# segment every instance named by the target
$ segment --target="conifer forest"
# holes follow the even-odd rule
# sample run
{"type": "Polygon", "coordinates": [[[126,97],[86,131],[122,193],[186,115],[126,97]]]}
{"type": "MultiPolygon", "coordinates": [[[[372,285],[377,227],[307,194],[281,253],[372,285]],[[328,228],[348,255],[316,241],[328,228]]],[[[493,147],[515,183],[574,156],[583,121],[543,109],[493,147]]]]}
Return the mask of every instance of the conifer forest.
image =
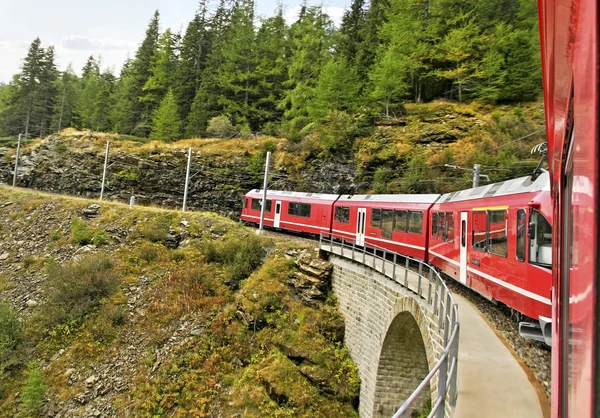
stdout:
{"type": "Polygon", "coordinates": [[[7,84],[0,84],[0,137],[21,134],[42,137],[67,127],[117,133],[170,141],[182,138],[206,136],[210,121],[226,118],[237,131],[248,134],[262,133],[297,140],[308,130],[320,124],[353,121],[366,125],[402,114],[404,105],[442,99],[464,102],[510,103],[537,99],[541,90],[540,53],[535,0],[371,0],[353,0],[337,27],[321,7],[304,5],[295,21],[288,26],[281,7],[269,18],[256,17],[253,0],[221,0],[218,5],[201,0],[196,13],[181,33],[161,26],[159,10],[151,17],[143,40],[134,56],[125,62],[119,74],[101,66],[99,57],[90,56],[83,69],[68,68],[58,71],[54,46],[44,48],[39,37],[31,43],[18,74],[7,84]]]}

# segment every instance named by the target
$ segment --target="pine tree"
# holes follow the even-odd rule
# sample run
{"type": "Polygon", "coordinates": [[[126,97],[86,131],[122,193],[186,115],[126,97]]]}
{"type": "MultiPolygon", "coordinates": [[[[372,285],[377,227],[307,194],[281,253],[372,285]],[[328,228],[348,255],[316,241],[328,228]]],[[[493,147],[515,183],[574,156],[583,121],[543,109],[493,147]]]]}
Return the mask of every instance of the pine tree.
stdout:
{"type": "Polygon", "coordinates": [[[74,72],[72,66],[70,65],[61,75],[57,83],[57,93],[53,112],[52,129],[58,132],[65,127],[78,126],[79,122],[79,116],[77,113],[79,94],[79,79],[74,72]]]}
{"type": "Polygon", "coordinates": [[[380,31],[382,27],[387,21],[387,17],[389,6],[389,0],[371,0],[369,10],[366,12],[364,25],[362,25],[359,37],[361,41],[356,60],[356,71],[361,80],[367,80],[369,72],[375,61],[377,52],[380,48],[381,42],[380,31]]]}
{"type": "MultiPolygon", "coordinates": [[[[22,70],[17,79],[17,90],[13,99],[11,116],[21,121],[19,125],[23,128],[25,136],[28,136],[31,127],[35,125],[36,114],[40,106],[40,81],[41,83],[45,56],[45,52],[41,46],[41,40],[37,37],[29,47],[28,53],[23,62],[22,70]]],[[[15,130],[18,133],[20,129],[15,130]]]]}
{"type": "Polygon", "coordinates": [[[94,102],[94,108],[92,118],[93,130],[104,132],[109,130],[111,126],[111,106],[113,89],[115,81],[115,78],[113,74],[109,72],[104,72],[98,79],[98,87],[94,102]]]}
{"type": "Polygon", "coordinates": [[[51,129],[50,125],[57,92],[57,84],[59,73],[55,64],[55,50],[53,46],[49,46],[45,51],[41,65],[42,65],[40,77],[40,97],[39,120],[39,133],[41,137],[44,137],[51,129]]]}
{"type": "Polygon", "coordinates": [[[178,63],[179,35],[173,33],[168,28],[160,37],[157,50],[150,70],[151,74],[143,88],[143,94],[140,98],[140,102],[152,108],[156,108],[160,103],[168,90],[173,87],[177,70],[178,63]]]}
{"type": "Polygon", "coordinates": [[[384,51],[383,55],[376,63],[370,73],[370,80],[373,87],[371,95],[383,108],[385,117],[391,117],[391,112],[392,104],[408,93],[409,89],[409,85],[406,79],[408,71],[407,60],[405,56],[399,56],[393,47],[384,51]]]}
{"type": "Polygon", "coordinates": [[[152,119],[152,127],[151,138],[168,141],[173,141],[179,138],[180,121],[177,106],[173,92],[169,90],[162,101],[159,108],[154,113],[152,119]]]}
{"type": "Polygon", "coordinates": [[[100,86],[100,69],[98,64],[93,56],[90,56],[87,61],[82,71],[81,89],[78,112],[81,118],[81,126],[88,129],[95,129],[94,118],[96,111],[96,101],[100,86]]]}
{"type": "Polygon", "coordinates": [[[324,67],[321,73],[317,84],[315,88],[313,97],[308,104],[308,113],[312,121],[321,121],[325,119],[331,110],[345,111],[352,112],[356,110],[360,85],[357,77],[352,68],[348,68],[344,62],[338,59],[331,59],[324,67]]]}

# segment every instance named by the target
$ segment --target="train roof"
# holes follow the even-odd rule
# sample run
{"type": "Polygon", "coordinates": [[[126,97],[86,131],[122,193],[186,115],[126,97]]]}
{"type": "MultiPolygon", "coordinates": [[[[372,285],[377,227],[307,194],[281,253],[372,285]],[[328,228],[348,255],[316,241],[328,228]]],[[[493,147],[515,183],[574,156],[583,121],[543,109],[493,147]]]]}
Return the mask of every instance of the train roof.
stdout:
{"type": "Polygon", "coordinates": [[[439,194],[368,194],[366,195],[341,195],[338,201],[339,203],[347,201],[352,202],[364,202],[405,203],[419,203],[430,204],[435,203],[440,196],[439,194]]]}
{"type": "Polygon", "coordinates": [[[478,187],[445,194],[438,200],[437,204],[452,202],[491,197],[505,196],[523,193],[539,192],[544,191],[550,192],[550,187],[549,174],[545,171],[534,180],[529,176],[513,179],[478,187]]]}
{"type": "MultiPolygon", "coordinates": [[[[285,197],[298,198],[302,198],[320,200],[336,200],[339,195],[337,194],[322,194],[318,193],[298,192],[285,191],[267,190],[267,198],[285,197]]],[[[263,189],[255,189],[248,192],[246,196],[263,198],[263,189]]]]}

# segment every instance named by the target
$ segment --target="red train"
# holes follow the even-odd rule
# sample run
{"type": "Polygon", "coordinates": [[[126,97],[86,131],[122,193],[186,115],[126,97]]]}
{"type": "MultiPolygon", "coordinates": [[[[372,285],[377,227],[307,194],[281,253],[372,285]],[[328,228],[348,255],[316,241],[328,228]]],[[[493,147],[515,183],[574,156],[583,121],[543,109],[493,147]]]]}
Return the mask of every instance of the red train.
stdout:
{"type": "MultiPolygon", "coordinates": [[[[354,240],[357,245],[379,246],[391,251],[427,261],[457,280],[488,298],[505,304],[531,319],[521,324],[524,335],[550,343],[551,303],[550,299],[552,252],[552,220],[549,177],[547,172],[534,179],[526,177],[443,195],[326,195],[322,194],[268,191],[264,225],[279,229],[354,240]]],[[[250,223],[259,224],[262,196],[262,191],[254,190],[245,195],[241,220],[250,223]]]]}
{"type": "Polygon", "coordinates": [[[540,24],[549,165],[551,175],[554,228],[553,253],[554,270],[552,300],[553,304],[552,391],[552,418],[585,418],[600,417],[600,307],[599,244],[600,228],[598,215],[599,203],[599,157],[600,141],[599,110],[600,66],[599,37],[600,11],[598,0],[538,0],[540,24]]]}

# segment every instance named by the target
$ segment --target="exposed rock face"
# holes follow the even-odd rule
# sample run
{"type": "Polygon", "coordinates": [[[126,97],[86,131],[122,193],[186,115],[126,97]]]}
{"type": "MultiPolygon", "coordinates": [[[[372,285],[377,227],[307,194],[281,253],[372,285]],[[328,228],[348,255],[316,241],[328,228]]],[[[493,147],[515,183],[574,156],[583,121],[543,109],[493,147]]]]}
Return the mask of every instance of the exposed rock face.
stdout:
{"type": "MultiPolygon", "coordinates": [[[[136,203],[174,208],[180,207],[182,203],[188,150],[157,149],[144,153],[127,153],[120,151],[111,154],[104,195],[106,200],[117,200],[129,203],[130,196],[135,195],[136,203]]],[[[104,157],[102,152],[89,146],[83,148],[81,143],[76,147],[67,149],[54,147],[51,141],[47,141],[33,151],[23,153],[20,159],[17,180],[18,185],[43,191],[97,198],[100,194],[104,157]]],[[[237,220],[241,211],[243,195],[250,190],[262,187],[262,174],[249,169],[250,157],[234,156],[227,158],[203,155],[199,153],[193,156],[187,206],[191,210],[199,210],[215,212],[237,220]]],[[[300,173],[288,173],[285,167],[272,171],[271,189],[306,191],[318,193],[356,193],[357,188],[355,163],[315,160],[307,162],[307,168],[300,173]]],[[[3,158],[7,150],[0,149],[0,182],[11,184],[15,158],[3,158]]]]}
{"type": "Polygon", "coordinates": [[[311,253],[305,250],[300,251],[294,250],[290,250],[285,253],[287,258],[293,259],[299,270],[290,279],[288,283],[297,292],[304,303],[310,306],[316,306],[326,298],[331,285],[330,277],[331,279],[332,266],[331,264],[318,258],[311,253]]]}

